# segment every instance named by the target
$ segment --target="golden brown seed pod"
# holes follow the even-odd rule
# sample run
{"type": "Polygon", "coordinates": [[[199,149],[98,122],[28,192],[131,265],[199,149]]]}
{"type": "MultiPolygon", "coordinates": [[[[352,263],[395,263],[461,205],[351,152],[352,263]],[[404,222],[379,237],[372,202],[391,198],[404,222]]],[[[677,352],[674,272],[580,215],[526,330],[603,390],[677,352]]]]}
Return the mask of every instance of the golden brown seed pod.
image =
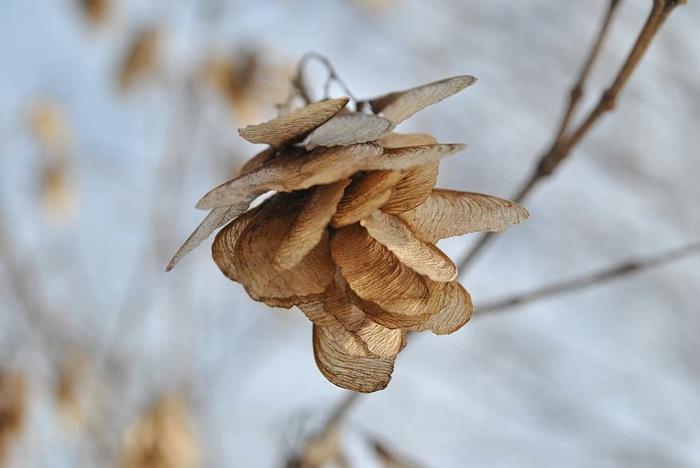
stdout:
{"type": "Polygon", "coordinates": [[[441,238],[482,230],[496,231],[524,220],[528,213],[515,203],[486,195],[434,189],[441,160],[464,148],[461,144],[439,144],[431,135],[392,133],[393,127],[418,111],[453,94],[474,82],[474,78],[463,75],[365,101],[376,114],[346,111],[347,98],[312,103],[270,121],[241,129],[240,134],[250,142],[270,145],[244,165],[238,176],[209,191],[196,206],[212,211],[173,258],[169,267],[221,225],[229,222],[215,238],[212,248],[213,259],[227,277],[242,284],[252,298],[276,307],[298,306],[312,322],[312,342],[315,361],[321,373],[335,385],[358,392],[374,392],[389,385],[397,354],[404,348],[406,331],[431,331],[438,335],[453,333],[469,321],[473,308],[469,293],[456,281],[457,271],[453,262],[434,244],[441,238]],[[267,192],[277,192],[257,207],[248,209],[255,198],[267,192]]]}

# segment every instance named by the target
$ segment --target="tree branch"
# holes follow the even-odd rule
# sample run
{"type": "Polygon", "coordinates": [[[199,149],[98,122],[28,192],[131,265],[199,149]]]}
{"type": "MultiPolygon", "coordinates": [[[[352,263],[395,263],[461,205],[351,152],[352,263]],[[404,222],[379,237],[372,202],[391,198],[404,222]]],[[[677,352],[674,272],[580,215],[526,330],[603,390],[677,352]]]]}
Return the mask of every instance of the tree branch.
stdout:
{"type": "MultiPolygon", "coordinates": [[[[540,158],[531,176],[521,187],[512,199],[517,202],[522,202],[541,181],[553,174],[560,164],[569,157],[572,151],[588,133],[604,114],[613,110],[619,95],[640,61],[658,31],[668,16],[676,6],[686,2],[682,0],[654,0],[652,8],[632,48],[609,88],[602,93],[597,104],[579,126],[568,134],[567,130],[575,108],[583,93],[583,88],[591,68],[596,59],[612,18],[620,0],[611,0],[597,37],[577,81],[570,93],[569,105],[559,126],[556,137],[550,147],[540,158]]],[[[484,233],[458,264],[460,272],[470,266],[493,237],[493,233],[484,233]]]]}
{"type": "Polygon", "coordinates": [[[633,274],[640,273],[646,270],[666,264],[700,253],[700,242],[695,242],[651,256],[628,260],[607,268],[588,274],[540,287],[524,293],[517,294],[482,305],[476,308],[476,317],[491,313],[503,311],[526,304],[543,300],[560,295],[590,288],[609,281],[633,274]]]}

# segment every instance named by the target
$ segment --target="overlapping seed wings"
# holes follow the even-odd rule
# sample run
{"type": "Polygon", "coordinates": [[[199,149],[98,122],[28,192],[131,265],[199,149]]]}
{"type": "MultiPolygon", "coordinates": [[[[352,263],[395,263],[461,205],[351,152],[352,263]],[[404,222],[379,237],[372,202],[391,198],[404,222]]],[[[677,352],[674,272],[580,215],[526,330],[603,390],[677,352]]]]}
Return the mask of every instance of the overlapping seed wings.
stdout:
{"type": "Polygon", "coordinates": [[[197,207],[201,209],[209,209],[227,206],[238,206],[250,202],[251,198],[268,191],[288,192],[305,189],[316,185],[330,183],[350,176],[359,171],[378,170],[401,170],[432,163],[455,153],[464,147],[459,144],[436,144],[384,150],[381,146],[371,143],[346,146],[320,147],[303,154],[281,154],[268,163],[249,173],[233,179],[211,190],[198,202],[197,207]]]}
{"type": "Polygon", "coordinates": [[[400,171],[385,171],[372,171],[356,176],[345,192],[337,207],[337,211],[332,218],[332,226],[339,227],[355,223],[368,216],[374,211],[385,204],[391,198],[394,186],[402,179],[403,175],[400,171]]]}
{"type": "Polygon", "coordinates": [[[442,282],[455,280],[457,273],[456,267],[449,257],[432,244],[422,241],[414,236],[409,227],[398,217],[381,210],[377,210],[361,221],[361,225],[365,227],[371,237],[383,245],[395,255],[401,263],[418,273],[424,275],[433,280],[442,282]]]}
{"type": "Polygon", "coordinates": [[[334,384],[350,390],[362,392],[371,392],[386,387],[391,377],[394,359],[405,343],[405,332],[401,330],[391,330],[375,323],[368,319],[364,312],[349,302],[342,287],[334,282],[320,299],[299,306],[314,324],[313,329],[313,342],[315,359],[320,370],[334,384]]]}
{"type": "Polygon", "coordinates": [[[318,244],[292,268],[284,269],[276,266],[274,259],[277,248],[287,237],[296,218],[297,212],[304,199],[298,195],[278,194],[271,198],[249,219],[244,219],[245,226],[241,229],[239,220],[229,225],[218,234],[213,245],[214,259],[224,274],[243,284],[250,296],[255,299],[267,302],[268,297],[274,305],[280,305],[280,299],[292,299],[292,304],[304,298],[322,294],[334,278],[335,268],[331,260],[327,232],[324,232],[318,244]]]}
{"type": "Polygon", "coordinates": [[[328,146],[347,145],[372,141],[376,140],[382,137],[393,129],[393,123],[388,119],[377,115],[354,112],[347,112],[338,114],[316,129],[305,139],[304,144],[307,149],[312,149],[317,146],[328,146]]]}
{"type": "Polygon", "coordinates": [[[439,310],[438,298],[433,296],[430,289],[432,281],[414,271],[400,262],[388,249],[371,237],[363,227],[356,224],[337,229],[331,240],[331,250],[333,258],[349,288],[358,297],[349,297],[378,323],[391,328],[397,328],[418,325],[439,310]],[[379,315],[392,316],[390,320],[377,321],[379,315]]]}
{"type": "Polygon", "coordinates": [[[436,189],[432,191],[429,197],[419,206],[414,209],[399,215],[418,237],[427,242],[436,242],[441,239],[482,231],[501,231],[512,224],[517,224],[527,219],[529,212],[515,202],[488,195],[475,193],[436,189]]]}
{"type": "Polygon", "coordinates": [[[342,179],[334,183],[317,186],[311,189],[311,193],[305,201],[296,218],[287,236],[280,244],[275,256],[275,264],[285,269],[291,269],[302,260],[311,249],[315,247],[324,235],[326,228],[335,212],[337,205],[344,193],[345,187],[350,183],[350,179],[342,179]]]}
{"type": "Polygon", "coordinates": [[[239,130],[240,136],[252,143],[265,143],[273,147],[278,148],[302,139],[312,131],[326,122],[343,109],[348,102],[349,98],[338,98],[312,103],[289,113],[263,123],[249,126],[239,130]]]}

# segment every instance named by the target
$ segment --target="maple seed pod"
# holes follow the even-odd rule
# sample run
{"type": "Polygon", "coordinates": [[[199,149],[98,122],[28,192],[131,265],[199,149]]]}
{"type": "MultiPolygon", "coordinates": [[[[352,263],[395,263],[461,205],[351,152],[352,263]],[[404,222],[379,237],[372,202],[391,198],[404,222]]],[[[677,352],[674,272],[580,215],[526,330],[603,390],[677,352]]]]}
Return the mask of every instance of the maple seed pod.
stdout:
{"type": "Polygon", "coordinates": [[[449,334],[461,328],[471,317],[473,306],[468,292],[456,281],[458,271],[453,261],[434,244],[440,239],[480,231],[500,231],[527,218],[528,212],[516,203],[483,194],[435,189],[440,161],[465,147],[460,144],[442,144],[430,135],[395,133],[395,127],[418,111],[456,93],[475,82],[472,76],[459,76],[360,102],[358,108],[371,108],[373,114],[346,111],[347,98],[325,100],[309,104],[270,121],[240,129],[240,135],[250,142],[270,145],[244,165],[238,176],[209,191],[196,205],[211,212],[172,258],[168,269],[223,224],[211,247],[214,261],[227,277],[241,284],[253,299],[277,307],[298,307],[311,320],[313,352],[318,369],[331,383],[357,392],[372,392],[385,388],[390,382],[397,354],[403,349],[407,331],[431,331],[436,334],[449,334]],[[268,192],[277,192],[250,210],[253,199],[268,192]]]}

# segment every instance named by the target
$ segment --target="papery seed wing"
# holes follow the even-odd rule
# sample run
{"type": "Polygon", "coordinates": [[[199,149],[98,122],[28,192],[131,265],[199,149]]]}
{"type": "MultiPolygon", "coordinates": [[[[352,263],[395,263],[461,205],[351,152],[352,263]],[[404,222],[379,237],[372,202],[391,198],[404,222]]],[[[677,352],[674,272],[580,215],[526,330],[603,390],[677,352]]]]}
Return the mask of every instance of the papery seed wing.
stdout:
{"type": "Polygon", "coordinates": [[[402,220],[394,215],[377,210],[370,216],[361,221],[361,225],[365,227],[370,235],[394,254],[402,264],[410,268],[417,273],[426,276],[434,281],[445,282],[454,280],[457,275],[456,267],[449,257],[432,244],[422,241],[416,237],[402,220]]]}
{"type": "Polygon", "coordinates": [[[313,329],[313,346],[315,360],[319,369],[326,378],[335,385],[349,390],[366,393],[377,391],[385,388],[391,379],[394,365],[394,358],[382,358],[371,356],[355,356],[347,352],[331,332],[326,328],[314,324],[313,329]]]}
{"type": "Polygon", "coordinates": [[[343,196],[332,219],[333,227],[339,227],[355,223],[367,216],[387,202],[391,197],[393,187],[404,177],[400,171],[371,171],[355,177],[351,184],[347,187],[343,196]]]}
{"type": "Polygon", "coordinates": [[[346,186],[350,183],[350,179],[342,179],[337,182],[313,187],[310,195],[299,212],[287,236],[280,245],[275,256],[275,264],[282,268],[287,269],[294,267],[312,249],[317,245],[336,210],[338,203],[343,195],[346,186]]]}
{"type": "Polygon", "coordinates": [[[239,130],[239,134],[250,143],[265,143],[277,148],[302,139],[313,130],[323,124],[344,108],[349,98],[338,98],[313,103],[261,124],[251,125],[239,130]]]}
{"type": "MultiPolygon", "coordinates": [[[[277,194],[252,218],[249,224],[241,233],[235,245],[232,260],[235,264],[235,279],[242,283],[251,297],[257,300],[299,297],[321,294],[334,279],[335,269],[330,256],[328,238],[328,234],[324,233],[319,243],[293,268],[285,270],[276,267],[273,260],[277,248],[287,235],[296,217],[296,211],[302,201],[298,195],[277,194]]],[[[220,256],[215,256],[215,260],[224,273],[225,262],[219,261],[220,256]]],[[[222,230],[218,237],[225,235],[222,230]]]]}
{"type": "Polygon", "coordinates": [[[332,238],[331,247],[333,259],[351,290],[364,300],[369,301],[390,312],[398,312],[407,316],[435,313],[434,306],[429,287],[430,280],[424,277],[405,266],[385,247],[371,237],[364,228],[355,224],[338,229],[332,238]]]}
{"type": "Polygon", "coordinates": [[[181,246],[166,267],[166,271],[172,270],[177,263],[186,255],[198,246],[212,234],[215,230],[224,225],[246,210],[249,204],[242,203],[237,206],[230,206],[212,209],[208,215],[204,219],[181,246]]]}
{"type": "Polygon", "coordinates": [[[422,204],[430,194],[437,181],[439,166],[439,162],[426,165],[404,171],[402,179],[394,188],[391,198],[382,207],[383,211],[391,213],[402,213],[410,210],[422,204]]]}
{"type": "Polygon", "coordinates": [[[375,142],[386,148],[398,148],[412,146],[416,146],[436,144],[437,140],[431,135],[424,133],[405,133],[391,132],[375,142]]]}
{"type": "Polygon", "coordinates": [[[422,331],[429,330],[438,335],[450,334],[459,329],[469,321],[473,312],[473,307],[470,296],[466,290],[456,281],[451,282],[436,284],[432,293],[442,298],[442,303],[440,311],[433,315],[421,324],[411,328],[413,331],[422,331]]]}
{"type": "Polygon", "coordinates": [[[252,194],[258,195],[269,191],[288,192],[305,189],[317,185],[330,183],[350,176],[380,156],[383,150],[380,146],[372,144],[360,144],[345,147],[319,148],[304,154],[284,153],[252,172],[233,179],[211,190],[198,202],[197,208],[206,209],[237,204],[246,199],[252,194]]]}
{"type": "Polygon", "coordinates": [[[367,162],[361,169],[364,170],[404,170],[433,163],[464,149],[464,144],[436,144],[434,145],[427,145],[397,148],[389,148],[385,149],[381,156],[367,162]]]}
{"type": "Polygon", "coordinates": [[[450,78],[430,83],[403,91],[395,92],[369,100],[373,112],[379,113],[397,125],[410,117],[417,112],[458,92],[476,82],[476,77],[465,75],[450,78]]]}
{"type": "Polygon", "coordinates": [[[440,239],[481,231],[501,231],[510,225],[519,223],[528,218],[528,211],[514,202],[484,194],[435,189],[424,203],[412,210],[399,215],[410,227],[417,237],[427,242],[436,242],[440,239]]]}
{"type": "Polygon", "coordinates": [[[392,122],[386,118],[371,114],[366,114],[355,112],[348,112],[336,115],[324,124],[317,128],[305,139],[304,144],[307,149],[312,149],[317,146],[326,146],[347,145],[367,142],[376,140],[389,132],[393,127],[392,122]]]}

